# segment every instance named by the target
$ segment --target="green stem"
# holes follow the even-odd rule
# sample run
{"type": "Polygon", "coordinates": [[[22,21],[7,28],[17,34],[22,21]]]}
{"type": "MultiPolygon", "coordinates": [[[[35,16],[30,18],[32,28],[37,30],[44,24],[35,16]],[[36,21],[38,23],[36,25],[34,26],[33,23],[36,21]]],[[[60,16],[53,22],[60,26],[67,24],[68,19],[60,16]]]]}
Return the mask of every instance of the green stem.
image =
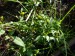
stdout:
{"type": "Polygon", "coordinates": [[[70,15],[69,14],[75,7],[75,6],[74,4],[71,8],[62,19],[61,21],[60,19],[60,24],[61,24],[63,20],[68,16],[66,15],[70,15]]]}
{"type": "Polygon", "coordinates": [[[64,42],[65,52],[65,56],[67,56],[67,47],[65,38],[64,37],[64,42]]]}

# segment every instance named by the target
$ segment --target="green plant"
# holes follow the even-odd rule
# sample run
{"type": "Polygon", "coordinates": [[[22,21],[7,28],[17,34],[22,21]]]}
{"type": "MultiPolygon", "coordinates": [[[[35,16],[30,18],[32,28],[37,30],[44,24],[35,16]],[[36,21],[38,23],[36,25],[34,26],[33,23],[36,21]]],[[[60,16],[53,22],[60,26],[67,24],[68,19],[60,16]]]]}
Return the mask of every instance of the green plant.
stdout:
{"type": "MultiPolygon", "coordinates": [[[[16,2],[20,4],[22,6],[20,11],[19,12],[20,15],[16,17],[20,20],[16,22],[10,21],[12,22],[1,22],[0,25],[0,39],[1,37],[4,38],[4,42],[7,42],[3,45],[8,45],[9,43],[9,47],[4,50],[13,51],[15,55],[12,56],[34,56],[41,55],[41,56],[45,54],[45,52],[47,56],[50,54],[48,53],[52,53],[54,52],[58,49],[60,49],[61,45],[64,45],[65,49],[66,56],[67,56],[67,47],[66,43],[67,44],[66,40],[68,35],[66,35],[63,31],[62,27],[61,26],[62,22],[65,18],[70,12],[73,8],[74,10],[75,5],[73,6],[63,18],[59,20],[56,16],[57,16],[56,3],[57,3],[55,0],[53,4],[49,4],[49,2],[50,1],[46,2],[47,3],[48,3],[47,5],[48,7],[49,8],[42,6],[46,3],[44,2],[41,0],[30,0],[22,2],[17,0],[9,0],[9,1],[16,2]],[[47,13],[49,12],[50,14],[47,13]],[[46,8],[48,9],[45,9],[46,8]]],[[[8,54],[10,53],[9,51],[8,54]]],[[[6,1],[8,2],[8,0],[6,1]]],[[[69,32],[68,33],[69,35],[69,32]]]]}

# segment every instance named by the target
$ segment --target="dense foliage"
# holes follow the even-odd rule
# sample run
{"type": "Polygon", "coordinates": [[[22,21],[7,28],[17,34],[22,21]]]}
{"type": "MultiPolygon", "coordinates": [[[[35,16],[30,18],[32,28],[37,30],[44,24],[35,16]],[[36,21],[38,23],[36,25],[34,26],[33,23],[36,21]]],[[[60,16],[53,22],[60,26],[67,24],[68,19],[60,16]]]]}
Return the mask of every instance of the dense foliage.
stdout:
{"type": "MultiPolygon", "coordinates": [[[[12,14],[16,11],[13,11],[13,12],[9,9],[5,11],[4,10],[4,12],[0,17],[0,42],[1,40],[0,45],[0,56],[52,56],[55,51],[60,49],[63,51],[64,55],[68,56],[66,55],[68,54],[67,51],[68,48],[66,40],[68,39],[70,35],[68,30],[64,31],[63,29],[62,22],[66,17],[75,7],[75,5],[68,11],[66,15],[63,16],[63,12],[62,14],[60,10],[60,13],[59,11],[56,5],[57,5],[58,1],[53,1],[51,0],[50,2],[47,0],[48,1],[36,0],[21,1],[15,0],[4,0],[5,5],[4,6],[8,3],[7,2],[11,3],[9,2],[13,3],[12,6],[15,3],[17,3],[17,8],[19,5],[19,8],[21,9],[17,10],[16,14],[12,14]],[[7,15],[4,15],[4,14],[6,11],[7,15]],[[62,46],[63,46],[65,47],[61,49],[61,47],[62,46]],[[6,17],[7,16],[9,17],[6,17]],[[9,19],[6,19],[7,18],[9,19]]],[[[4,7],[7,8],[9,7],[4,7]]],[[[61,3],[60,4],[61,6],[61,3]]]]}

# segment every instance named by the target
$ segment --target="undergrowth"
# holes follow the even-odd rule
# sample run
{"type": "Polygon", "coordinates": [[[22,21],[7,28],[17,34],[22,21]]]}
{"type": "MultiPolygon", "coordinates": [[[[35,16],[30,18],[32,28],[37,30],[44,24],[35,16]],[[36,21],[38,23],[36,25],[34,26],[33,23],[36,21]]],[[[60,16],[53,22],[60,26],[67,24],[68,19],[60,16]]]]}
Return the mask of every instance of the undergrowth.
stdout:
{"type": "MultiPolygon", "coordinates": [[[[65,52],[64,55],[67,56],[68,52],[67,54],[68,47],[67,42],[68,37],[71,35],[70,32],[71,31],[66,31],[64,32],[61,23],[62,25],[63,20],[65,20],[65,19],[69,14],[75,7],[75,5],[72,7],[71,8],[66,14],[66,16],[65,14],[63,18],[61,14],[61,10],[59,14],[58,14],[57,10],[57,6],[56,6],[58,2],[59,1],[55,1],[53,2],[52,0],[48,1],[48,0],[44,2],[43,0],[31,0],[26,1],[10,0],[7,1],[5,1],[5,3],[11,1],[15,3],[16,2],[20,4],[21,6],[21,10],[17,12],[21,15],[14,15],[14,18],[15,16],[18,20],[16,23],[14,19],[14,23],[13,21],[7,22],[4,21],[5,17],[3,16],[0,17],[1,18],[0,23],[0,42],[1,40],[0,45],[0,56],[52,56],[55,51],[61,49],[61,48],[63,44],[64,48],[62,48],[62,50],[66,50],[62,52],[65,52]],[[60,17],[57,17],[58,16],[60,17]]],[[[9,19],[11,19],[10,17],[9,19]]],[[[61,6],[61,3],[60,4],[61,6]]]]}

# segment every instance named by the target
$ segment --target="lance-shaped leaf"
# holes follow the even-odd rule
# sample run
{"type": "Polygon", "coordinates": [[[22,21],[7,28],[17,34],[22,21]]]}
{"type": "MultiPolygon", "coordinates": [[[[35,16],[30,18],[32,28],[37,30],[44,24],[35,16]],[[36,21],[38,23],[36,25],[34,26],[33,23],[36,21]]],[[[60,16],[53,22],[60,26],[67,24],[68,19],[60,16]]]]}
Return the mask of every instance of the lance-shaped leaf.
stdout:
{"type": "Polygon", "coordinates": [[[13,2],[17,2],[19,0],[4,0],[4,2],[12,1],[13,2]]]}
{"type": "Polygon", "coordinates": [[[14,38],[13,42],[18,45],[24,47],[25,47],[25,45],[21,38],[19,37],[14,37],[14,38]]]}

